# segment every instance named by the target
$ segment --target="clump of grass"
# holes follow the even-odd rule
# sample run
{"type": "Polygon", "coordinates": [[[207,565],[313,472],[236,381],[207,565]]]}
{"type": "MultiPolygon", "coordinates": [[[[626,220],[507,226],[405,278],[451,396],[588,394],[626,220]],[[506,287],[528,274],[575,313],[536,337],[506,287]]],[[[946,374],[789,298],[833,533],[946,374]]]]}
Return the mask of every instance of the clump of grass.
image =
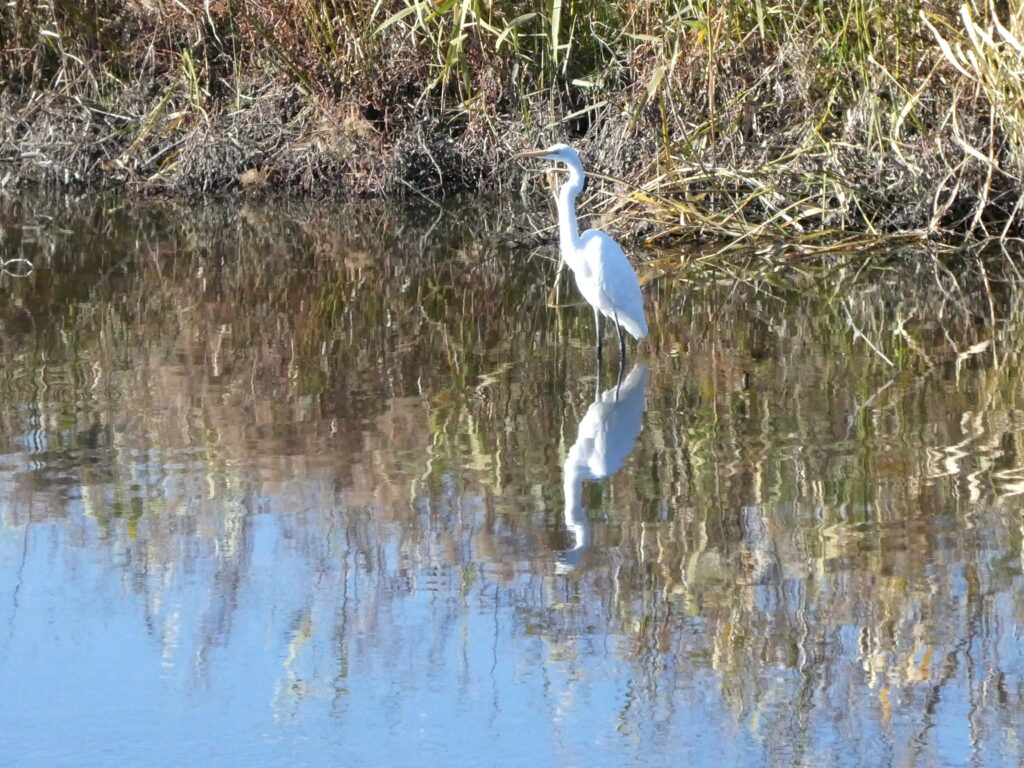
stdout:
{"type": "MultiPolygon", "coordinates": [[[[665,233],[683,231],[731,238],[768,237],[799,239],[806,233],[830,230],[880,234],[891,232],[937,234],[949,228],[963,229],[964,209],[976,206],[1004,222],[1004,234],[1018,226],[1016,212],[1005,208],[1008,188],[1000,195],[988,195],[975,157],[965,153],[955,134],[987,135],[997,150],[1004,120],[982,124],[983,104],[968,106],[955,98],[965,84],[953,77],[926,25],[906,4],[884,0],[865,0],[837,8],[784,2],[703,6],[693,2],[680,12],[691,17],[691,43],[675,48],[672,68],[657,70],[647,89],[663,127],[660,152],[628,179],[631,193],[640,207],[654,211],[665,233]],[[959,123],[950,105],[960,103],[959,123]]],[[[940,3],[932,6],[936,18],[952,18],[953,8],[940,3]]],[[[1006,160],[989,156],[986,165],[1006,160]]]]}
{"type": "MultiPolygon", "coordinates": [[[[922,12],[922,21],[932,33],[946,60],[964,79],[950,107],[950,120],[956,141],[967,157],[983,165],[986,170],[985,180],[969,226],[970,231],[979,228],[990,235],[985,220],[990,195],[1008,180],[1016,187],[1016,202],[1002,227],[1001,236],[1005,237],[1019,215],[1024,198],[1019,193],[1019,184],[1024,168],[1024,28],[1024,8],[1018,7],[1010,12],[1004,26],[991,2],[986,5],[971,3],[960,6],[959,26],[942,19],[932,19],[922,12]],[[962,111],[973,112],[973,104],[980,99],[989,104],[987,145],[976,146],[963,134],[958,117],[962,111]]],[[[951,172],[958,180],[963,171],[958,168],[951,172]]]]}

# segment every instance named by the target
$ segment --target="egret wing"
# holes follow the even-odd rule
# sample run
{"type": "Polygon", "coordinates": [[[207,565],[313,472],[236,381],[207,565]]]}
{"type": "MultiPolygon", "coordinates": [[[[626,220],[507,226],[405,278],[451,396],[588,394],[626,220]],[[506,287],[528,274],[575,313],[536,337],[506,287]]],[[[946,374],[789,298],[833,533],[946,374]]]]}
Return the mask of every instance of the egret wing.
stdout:
{"type": "Polygon", "coordinates": [[[635,338],[642,338],[647,335],[648,329],[644,314],[643,299],[637,277],[623,250],[609,235],[599,230],[589,230],[581,237],[586,258],[599,294],[596,305],[604,315],[615,320],[635,338]]]}

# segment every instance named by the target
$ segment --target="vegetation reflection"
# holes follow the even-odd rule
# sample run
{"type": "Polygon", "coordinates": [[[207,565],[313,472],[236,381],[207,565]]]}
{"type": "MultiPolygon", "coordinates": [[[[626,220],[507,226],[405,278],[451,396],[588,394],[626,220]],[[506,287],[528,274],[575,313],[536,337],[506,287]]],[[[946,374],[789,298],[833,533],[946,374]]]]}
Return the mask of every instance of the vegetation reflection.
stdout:
{"type": "MultiPolygon", "coordinates": [[[[996,275],[965,255],[950,263],[923,253],[898,271],[839,259],[760,274],[696,258],[647,284],[651,335],[643,359],[616,391],[594,379],[589,312],[546,308],[554,262],[506,244],[510,208],[491,218],[463,201],[461,210],[397,212],[358,203],[341,211],[212,206],[187,212],[164,200],[128,210],[108,201],[56,204],[44,218],[9,201],[4,258],[30,258],[38,268],[24,279],[4,278],[0,342],[0,479],[7,527],[59,520],[81,546],[92,546],[89,529],[146,602],[147,619],[172,656],[180,650],[202,677],[209,650],[222,641],[246,584],[257,519],[271,513],[309,568],[275,707],[297,707],[304,697],[338,696],[370,629],[388,623],[388,604],[420,589],[482,600],[485,590],[514,612],[520,634],[542,637],[559,663],[574,668],[592,637],[610,638],[643,694],[620,713],[627,729],[661,716],[677,691],[710,670],[737,721],[797,763],[829,753],[819,734],[834,727],[848,746],[886,734],[889,753],[923,761],[937,749],[929,736],[945,697],[961,697],[968,707],[971,750],[1001,749],[1013,736],[1024,697],[1024,663],[1015,639],[1021,616],[1024,310],[1014,298],[1014,275],[996,275]],[[183,636],[168,608],[185,581],[205,578],[209,601],[191,636],[183,636]],[[307,639],[316,636],[336,650],[316,684],[292,684],[307,639]],[[602,421],[607,447],[597,466],[583,455],[594,421],[602,421]],[[359,601],[343,600],[359,577],[359,601]]],[[[462,608],[453,603],[440,623],[448,626],[462,608]]]]}

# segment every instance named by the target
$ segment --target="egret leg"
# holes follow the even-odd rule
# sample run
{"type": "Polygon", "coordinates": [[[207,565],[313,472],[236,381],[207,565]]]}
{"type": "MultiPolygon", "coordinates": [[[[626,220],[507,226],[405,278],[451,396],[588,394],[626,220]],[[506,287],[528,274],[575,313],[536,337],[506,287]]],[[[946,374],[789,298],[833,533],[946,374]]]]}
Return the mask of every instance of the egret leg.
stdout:
{"type": "Polygon", "coordinates": [[[595,308],[594,312],[595,320],[596,343],[598,364],[599,368],[602,360],[602,346],[601,321],[600,312],[595,308]]]}

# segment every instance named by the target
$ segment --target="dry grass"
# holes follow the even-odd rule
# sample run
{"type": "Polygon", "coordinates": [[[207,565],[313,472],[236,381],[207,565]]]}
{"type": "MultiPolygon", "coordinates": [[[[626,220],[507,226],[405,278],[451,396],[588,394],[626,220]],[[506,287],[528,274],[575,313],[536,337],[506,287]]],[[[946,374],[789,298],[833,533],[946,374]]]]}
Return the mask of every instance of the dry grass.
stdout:
{"type": "Polygon", "coordinates": [[[627,215],[627,226],[650,235],[803,241],[809,234],[1011,237],[1019,234],[1024,140],[1021,10],[1001,15],[989,4],[938,0],[919,13],[901,0],[859,0],[845,4],[809,4],[788,0],[561,2],[378,0],[97,0],[86,4],[55,1],[0,8],[1,157],[16,164],[15,178],[40,176],[66,182],[99,180],[178,191],[274,188],[308,192],[393,193],[411,189],[436,197],[457,189],[518,185],[522,172],[506,159],[511,150],[560,138],[577,143],[593,168],[616,174],[604,211],[627,215]]]}

